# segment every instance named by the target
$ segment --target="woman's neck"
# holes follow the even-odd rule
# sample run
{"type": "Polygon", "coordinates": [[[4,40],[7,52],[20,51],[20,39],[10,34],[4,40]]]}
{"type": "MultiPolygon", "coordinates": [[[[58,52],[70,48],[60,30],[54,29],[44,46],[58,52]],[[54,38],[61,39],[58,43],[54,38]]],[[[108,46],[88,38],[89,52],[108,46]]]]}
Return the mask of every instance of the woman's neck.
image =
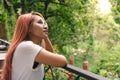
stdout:
{"type": "Polygon", "coordinates": [[[41,45],[42,39],[38,38],[33,37],[35,38],[32,37],[28,39],[30,40],[34,43],[39,45],[40,43],[41,45]]]}

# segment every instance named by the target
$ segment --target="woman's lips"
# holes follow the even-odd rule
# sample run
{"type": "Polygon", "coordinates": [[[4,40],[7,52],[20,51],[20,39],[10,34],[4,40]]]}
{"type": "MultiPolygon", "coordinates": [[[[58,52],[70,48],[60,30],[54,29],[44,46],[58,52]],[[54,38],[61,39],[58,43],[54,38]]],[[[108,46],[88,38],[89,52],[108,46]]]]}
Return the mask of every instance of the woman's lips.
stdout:
{"type": "Polygon", "coordinates": [[[46,30],[42,31],[46,34],[48,34],[48,30],[46,30]]]}

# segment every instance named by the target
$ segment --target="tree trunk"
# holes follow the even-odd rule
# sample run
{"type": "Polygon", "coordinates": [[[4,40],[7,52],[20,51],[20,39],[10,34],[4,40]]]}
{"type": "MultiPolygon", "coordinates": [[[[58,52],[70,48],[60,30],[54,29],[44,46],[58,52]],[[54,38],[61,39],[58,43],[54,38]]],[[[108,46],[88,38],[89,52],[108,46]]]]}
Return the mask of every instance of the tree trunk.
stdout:
{"type": "Polygon", "coordinates": [[[21,14],[24,14],[25,13],[25,9],[24,11],[25,5],[24,0],[21,0],[21,14]]]}
{"type": "Polygon", "coordinates": [[[4,6],[9,12],[11,8],[11,5],[10,0],[6,0],[2,1],[4,2],[4,6]]]}
{"type": "Polygon", "coordinates": [[[5,25],[4,24],[0,22],[0,37],[1,39],[5,39],[5,41],[7,37],[6,36],[6,32],[5,25]]]}

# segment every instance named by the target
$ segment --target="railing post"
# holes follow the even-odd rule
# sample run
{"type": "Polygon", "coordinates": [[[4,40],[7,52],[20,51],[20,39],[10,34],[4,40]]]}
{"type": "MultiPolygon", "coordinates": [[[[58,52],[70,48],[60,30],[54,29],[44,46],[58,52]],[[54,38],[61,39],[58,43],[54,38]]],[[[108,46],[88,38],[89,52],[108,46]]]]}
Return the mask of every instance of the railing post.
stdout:
{"type": "MultiPolygon", "coordinates": [[[[88,61],[84,61],[82,65],[84,70],[89,71],[88,61]]],[[[84,78],[83,78],[83,80],[88,80],[84,78]]]]}
{"type": "MultiPolygon", "coordinates": [[[[72,54],[69,58],[69,64],[74,65],[74,56],[72,54]]],[[[74,80],[74,75],[71,71],[70,73],[69,71],[68,80],[74,80]]]]}
{"type": "Polygon", "coordinates": [[[83,69],[89,71],[89,68],[88,63],[89,65],[88,61],[84,61],[83,64],[83,69]]]}

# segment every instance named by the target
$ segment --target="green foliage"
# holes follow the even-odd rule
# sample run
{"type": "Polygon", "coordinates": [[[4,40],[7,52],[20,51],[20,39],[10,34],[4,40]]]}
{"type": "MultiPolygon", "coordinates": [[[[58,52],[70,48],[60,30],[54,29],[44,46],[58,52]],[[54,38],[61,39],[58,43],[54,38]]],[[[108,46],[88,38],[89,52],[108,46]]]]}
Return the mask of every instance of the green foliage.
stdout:
{"type": "Polygon", "coordinates": [[[0,1],[0,5],[1,3],[0,8],[0,22],[4,22],[5,20],[5,16],[4,18],[5,14],[3,13],[5,13],[3,5],[3,1],[0,1]]]}
{"type": "MultiPolygon", "coordinates": [[[[89,61],[90,71],[94,72],[95,73],[109,78],[113,80],[114,78],[120,79],[120,62],[119,64],[120,58],[119,59],[120,53],[120,45],[119,47],[120,41],[120,1],[118,0],[110,0],[112,5],[112,12],[106,15],[104,14],[100,14],[99,12],[100,10],[96,8],[98,1],[96,0],[49,0],[48,4],[47,5],[45,1],[47,0],[34,0],[28,1],[30,0],[24,0],[24,7],[23,11],[26,13],[27,12],[35,11],[39,12],[43,14],[49,26],[49,36],[54,46],[56,52],[60,53],[64,55],[65,55],[68,59],[70,55],[74,55],[75,59],[75,66],[82,68],[82,65],[83,61],[87,60],[89,61]]],[[[22,10],[21,7],[21,1],[19,0],[14,0],[16,1],[11,1],[12,6],[9,13],[4,7],[3,4],[2,0],[0,3],[0,14],[0,21],[4,23],[6,27],[8,40],[10,40],[13,34],[14,29],[16,20],[18,15],[20,15],[22,10]]],[[[66,75],[61,72],[55,68],[54,71],[55,77],[59,80],[66,80],[66,75]],[[59,76],[61,75],[62,77],[59,76]]],[[[51,77],[49,73],[47,76],[48,80],[52,78],[51,77]]]]}
{"type": "MultiPolygon", "coordinates": [[[[57,80],[67,80],[68,75],[65,73],[69,73],[67,71],[61,68],[50,67],[52,68],[48,70],[46,74],[46,79],[49,80],[54,80],[52,79],[57,80]],[[62,73],[62,74],[61,75],[61,73],[62,73]]],[[[47,69],[47,66],[45,66],[45,69],[47,69]]]]}
{"type": "Polygon", "coordinates": [[[1,12],[0,17],[0,21],[4,23],[5,25],[5,27],[7,31],[7,39],[10,40],[11,40],[11,38],[13,34],[16,21],[16,15],[12,6],[11,7],[11,12],[9,12],[3,7],[4,5],[2,1],[1,0],[1,4],[0,7],[1,5],[0,10],[1,12]]]}
{"type": "Polygon", "coordinates": [[[111,2],[113,6],[112,9],[114,13],[113,12],[114,19],[117,24],[120,24],[120,0],[112,0],[111,2]]]}
{"type": "Polygon", "coordinates": [[[13,8],[11,13],[7,13],[7,10],[6,12],[5,19],[6,17],[5,26],[7,30],[7,39],[10,40],[11,40],[11,39],[13,35],[14,30],[16,21],[16,13],[15,15],[13,8]],[[11,14],[13,15],[10,15],[11,14]],[[12,20],[11,21],[11,19],[12,19],[12,20]]]}
{"type": "Polygon", "coordinates": [[[120,57],[119,59],[120,53],[119,55],[120,47],[118,44],[113,44],[115,45],[111,48],[104,42],[100,43],[96,43],[97,45],[95,47],[95,53],[100,57],[96,57],[100,59],[98,60],[97,58],[98,62],[97,60],[96,70],[94,67],[93,72],[94,72],[99,74],[103,76],[105,76],[111,78],[118,78],[118,80],[120,76],[119,75],[120,67],[119,69],[120,65],[120,61],[119,63],[120,57]],[[100,67],[97,67],[98,66],[100,67]]]}

